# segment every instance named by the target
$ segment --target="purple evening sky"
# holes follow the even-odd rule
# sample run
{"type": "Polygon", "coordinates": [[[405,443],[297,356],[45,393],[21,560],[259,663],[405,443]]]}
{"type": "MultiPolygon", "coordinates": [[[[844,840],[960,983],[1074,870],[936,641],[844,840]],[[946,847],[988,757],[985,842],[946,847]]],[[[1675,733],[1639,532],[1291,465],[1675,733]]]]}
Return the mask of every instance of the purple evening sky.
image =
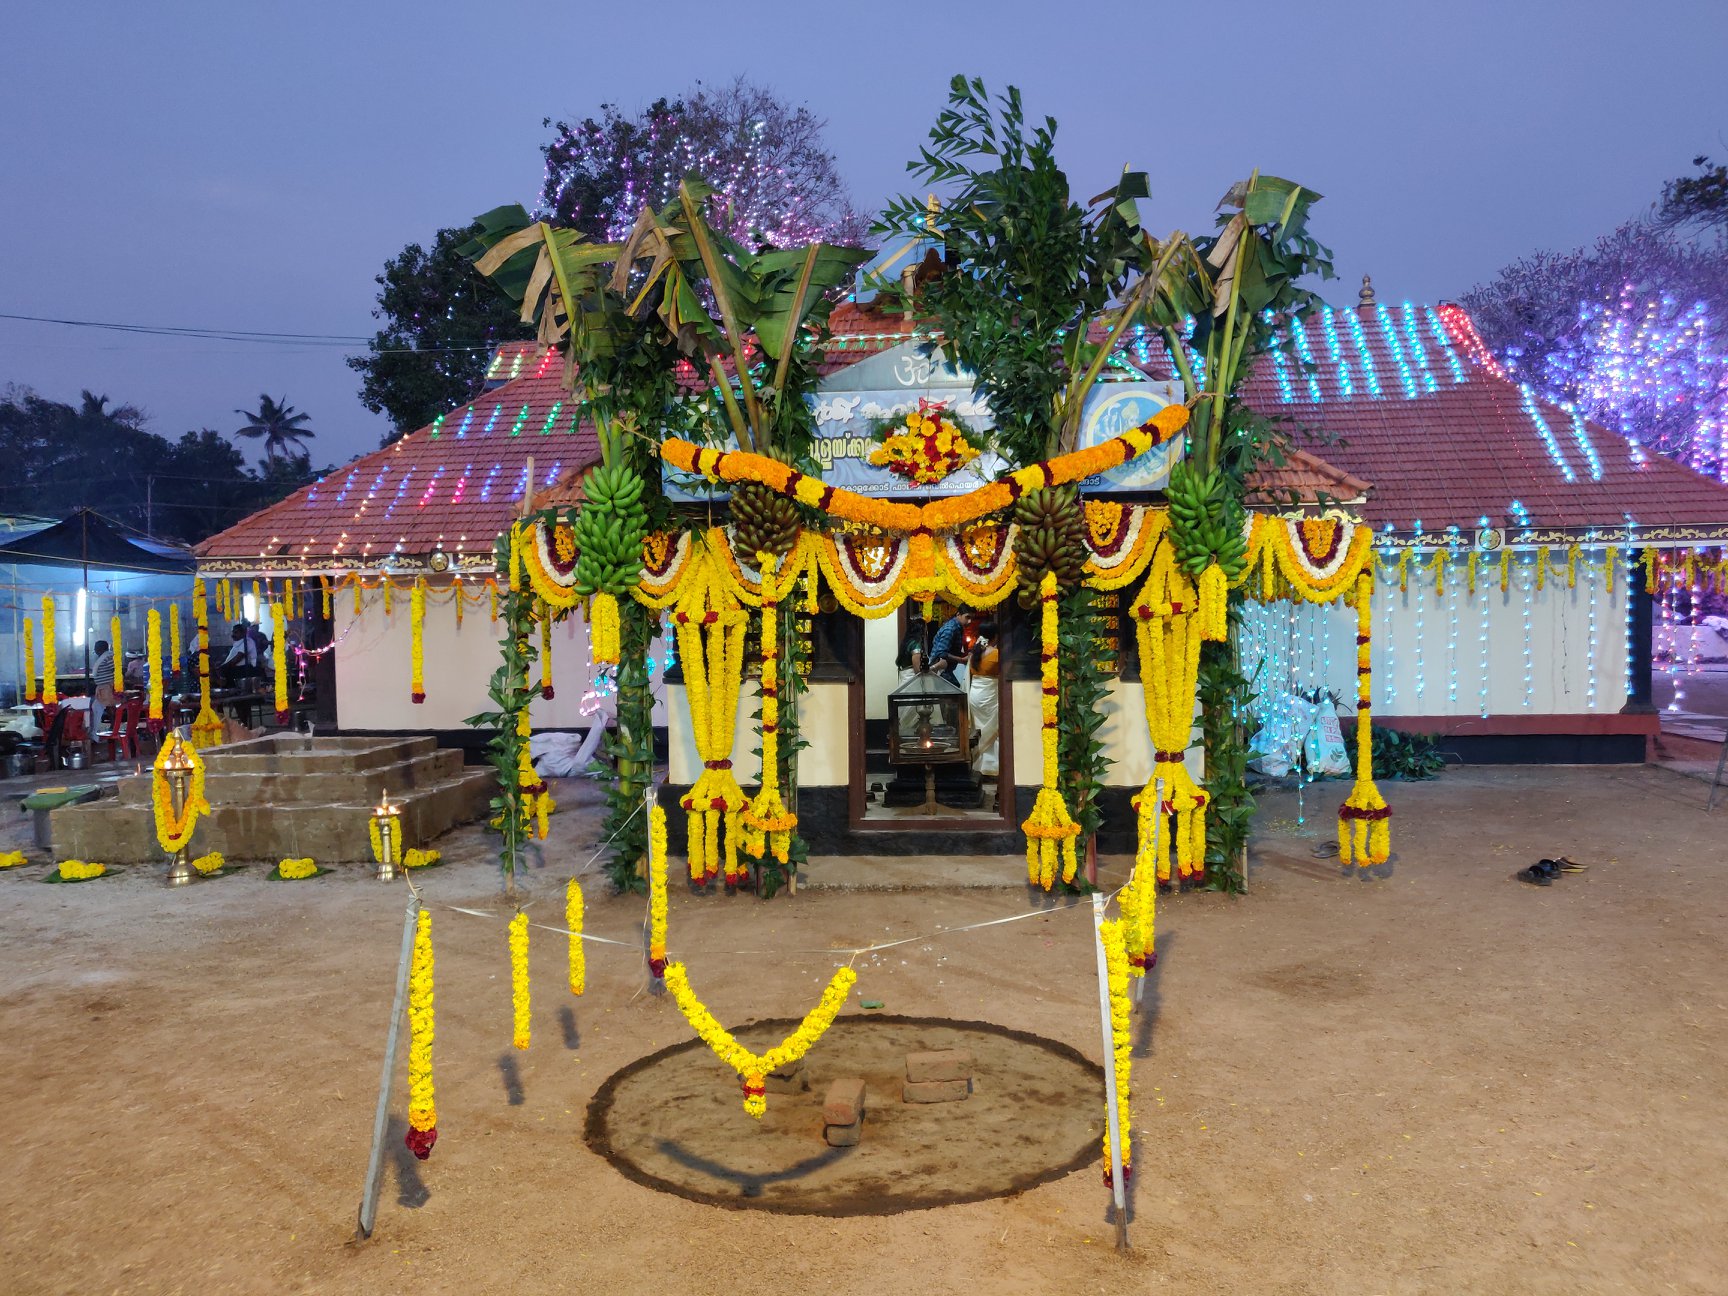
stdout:
{"type": "MultiPolygon", "coordinates": [[[[1022,86],[1032,112],[1057,116],[1065,165],[1082,196],[1104,189],[1125,162],[1152,174],[1151,226],[1203,229],[1222,190],[1256,165],[1324,192],[1314,230],[1335,249],[1342,279],[1325,290],[1334,303],[1351,302],[1365,270],[1386,300],[1453,297],[1528,250],[1581,244],[1642,210],[1697,152],[1728,152],[1728,103],[1720,73],[1728,10],[1719,0],[1555,0],[1066,6],[1023,1],[934,5],[534,4],[300,2],[38,5],[8,11],[0,92],[0,312],[177,326],[367,335],[380,264],[404,245],[504,201],[536,199],[544,118],[586,114],[606,100],[634,109],[660,94],[744,73],[827,117],[831,144],[861,205],[896,192],[956,70],[1022,86]]],[[[69,401],[83,386],[145,407],[157,432],[231,427],[264,390],[312,414],[318,464],[373,448],[386,424],[363,409],[340,349],[193,341],[0,321],[0,378],[69,401]]]]}

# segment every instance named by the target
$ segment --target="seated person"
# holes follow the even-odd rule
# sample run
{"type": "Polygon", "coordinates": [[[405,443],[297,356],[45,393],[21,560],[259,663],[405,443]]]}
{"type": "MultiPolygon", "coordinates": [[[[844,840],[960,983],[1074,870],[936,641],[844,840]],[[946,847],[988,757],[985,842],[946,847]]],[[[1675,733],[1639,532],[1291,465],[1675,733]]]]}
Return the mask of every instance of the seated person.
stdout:
{"type": "Polygon", "coordinates": [[[269,641],[252,623],[241,621],[232,626],[230,651],[214,672],[226,686],[233,687],[244,681],[260,678],[268,673],[269,641]]]}

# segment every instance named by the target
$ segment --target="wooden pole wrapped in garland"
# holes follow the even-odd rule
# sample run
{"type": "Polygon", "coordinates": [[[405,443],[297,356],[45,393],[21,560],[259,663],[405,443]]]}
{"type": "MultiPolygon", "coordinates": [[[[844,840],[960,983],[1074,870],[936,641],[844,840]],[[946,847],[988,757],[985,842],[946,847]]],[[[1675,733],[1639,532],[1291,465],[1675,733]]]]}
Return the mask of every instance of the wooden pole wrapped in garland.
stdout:
{"type": "Polygon", "coordinates": [[[213,709],[211,698],[208,611],[205,582],[201,579],[196,579],[193,588],[193,609],[197,640],[197,665],[200,701],[199,709],[191,728],[193,747],[203,749],[220,745],[223,739],[223,724],[213,709]]]}
{"type": "Polygon", "coordinates": [[[281,725],[287,725],[291,719],[286,648],[286,619],[283,604],[279,600],[271,605],[273,635],[272,652],[274,675],[274,705],[277,722],[281,725]]]}
{"type": "MultiPolygon", "coordinates": [[[[410,622],[411,638],[411,703],[416,705],[423,704],[426,698],[424,675],[424,628],[426,597],[426,586],[423,578],[416,578],[411,591],[411,618],[410,622]]],[[[458,587],[458,600],[461,593],[458,587]]]]}
{"type": "MultiPolygon", "coordinates": [[[[1123,920],[1099,924],[1099,938],[1104,950],[1109,1004],[1117,1117],[1116,1126],[1124,1184],[1131,1177],[1131,1123],[1130,1086],[1132,1062],[1131,1003],[1129,994],[1130,960],[1126,947],[1123,920]]],[[[1103,1174],[1107,1185],[1113,1185],[1109,1125],[1106,1121],[1103,1152],[1103,1174]]]]}
{"type": "Polygon", "coordinates": [[[1062,881],[1071,884],[1077,871],[1075,840],[1080,828],[1072,817],[1059,789],[1058,744],[1058,598],[1055,572],[1046,572],[1040,584],[1041,622],[1041,730],[1043,784],[1035,800],[1032,812],[1022,825],[1027,837],[1026,854],[1029,880],[1047,891],[1053,886],[1059,853],[1062,881]]]}
{"type": "Polygon", "coordinates": [[[1136,869],[1148,883],[1170,881],[1173,853],[1178,877],[1186,879],[1204,872],[1206,794],[1194,784],[1183,759],[1191,741],[1202,635],[1201,618],[1196,615],[1197,588],[1174,564],[1169,546],[1161,546],[1140,596],[1133,607],[1148,725],[1154,752],[1154,773],[1133,803],[1139,815],[1136,869]],[[1158,832],[1157,815],[1176,815],[1174,833],[1158,832]],[[1160,781],[1165,795],[1157,796],[1160,781]]]}
{"type": "Polygon", "coordinates": [[[520,1051],[530,1048],[531,1033],[529,972],[527,963],[529,942],[528,921],[526,913],[518,911],[509,923],[508,938],[511,966],[511,979],[513,1022],[513,1046],[520,1051]]]}
{"type": "Polygon", "coordinates": [[[762,860],[765,850],[771,849],[774,859],[783,864],[787,863],[790,837],[798,818],[785,807],[779,785],[779,676],[778,601],[783,591],[775,586],[776,558],[766,551],[757,554],[761,580],[761,785],[758,795],[743,813],[743,848],[751,857],[762,860]]]}
{"type": "Polygon", "coordinates": [[[110,629],[112,678],[110,682],[116,693],[123,693],[125,689],[124,672],[124,658],[122,640],[122,621],[117,613],[112,615],[110,629]]]}
{"type": "Polygon", "coordinates": [[[147,717],[153,728],[160,725],[163,720],[164,687],[161,652],[161,613],[153,607],[148,610],[146,638],[148,677],[148,706],[147,717]]]}
{"type": "Polygon", "coordinates": [[[732,755],[743,664],[743,646],[748,617],[716,572],[712,560],[704,560],[691,572],[673,618],[684,672],[694,743],[704,769],[679,804],[688,812],[687,851],[691,880],[701,885],[723,870],[727,886],[734,887],[747,870],[737,861],[741,813],[747,801],[732,771],[732,755]]]}
{"type": "Polygon", "coordinates": [[[676,1003],[700,1039],[739,1074],[744,1094],[744,1111],[759,1120],[766,1111],[765,1084],[768,1073],[788,1067],[805,1056],[836,1018],[857,978],[850,966],[837,969],[816,1006],[807,1014],[793,1034],[776,1047],[761,1055],[750,1052],[720,1025],[691,989],[686,968],[681,962],[666,967],[665,979],[676,1003]]]}
{"type": "Polygon", "coordinates": [[[23,623],[24,672],[24,702],[35,702],[38,697],[36,678],[35,627],[32,618],[24,618],[23,623]]]}
{"type": "Polygon", "coordinates": [[[1387,862],[1390,853],[1389,808],[1372,777],[1371,669],[1371,630],[1372,578],[1366,572],[1358,577],[1356,587],[1358,704],[1356,722],[1356,781],[1349,796],[1341,807],[1337,824],[1340,862],[1360,867],[1387,862]]]}
{"type": "Polygon", "coordinates": [[[648,872],[649,876],[649,947],[648,960],[650,975],[656,978],[663,978],[667,965],[667,823],[664,809],[655,804],[650,811],[648,872]]]}
{"type": "Polygon", "coordinates": [[[432,1072],[434,1031],[434,959],[431,935],[431,914],[423,907],[418,911],[410,972],[409,1018],[410,1034],[408,1066],[409,1088],[408,1132],[405,1137],[405,1144],[417,1159],[424,1160],[428,1158],[437,1139],[435,1098],[432,1072]]]}
{"type": "Polygon", "coordinates": [[[579,878],[572,877],[567,883],[566,894],[566,924],[569,934],[568,960],[569,964],[569,981],[571,994],[579,996],[585,992],[585,953],[582,935],[584,916],[584,899],[579,878]]]}

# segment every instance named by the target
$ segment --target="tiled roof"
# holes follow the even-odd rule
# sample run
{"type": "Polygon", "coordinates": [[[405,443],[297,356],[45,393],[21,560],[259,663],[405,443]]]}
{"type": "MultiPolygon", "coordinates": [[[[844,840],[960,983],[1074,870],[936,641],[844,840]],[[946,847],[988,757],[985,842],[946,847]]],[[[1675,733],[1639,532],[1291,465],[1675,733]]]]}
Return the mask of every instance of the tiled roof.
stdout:
{"type": "Polygon", "coordinates": [[[1311,504],[1324,499],[1342,504],[1359,504],[1373,488],[1371,484],[1337,468],[1305,450],[1295,448],[1289,454],[1285,463],[1278,467],[1263,466],[1250,475],[1247,492],[1249,504],[1276,508],[1288,505],[1294,496],[1296,502],[1311,504]]]}
{"type": "Polygon", "coordinates": [[[1377,527],[1432,532],[1454,526],[1471,533],[1485,517],[1491,526],[1618,530],[1629,518],[1640,528],[1728,523],[1728,487],[1547,401],[1506,379],[1461,309],[1444,304],[1438,309],[1405,305],[1318,312],[1292,338],[1302,364],[1269,359],[1257,368],[1244,397],[1261,414],[1286,417],[1304,431],[1304,442],[1329,463],[1374,484],[1362,514],[1377,527]]]}
{"type": "Polygon", "coordinates": [[[418,558],[440,548],[457,561],[490,565],[493,540],[503,532],[524,491],[528,458],[533,457],[536,493],[599,458],[592,426],[577,426],[557,353],[538,354],[531,343],[502,348],[492,370],[517,374],[435,422],[341,468],[199,545],[198,557],[234,565],[265,558],[273,567],[298,558],[309,568],[355,567],[374,570],[393,554],[418,558]]]}

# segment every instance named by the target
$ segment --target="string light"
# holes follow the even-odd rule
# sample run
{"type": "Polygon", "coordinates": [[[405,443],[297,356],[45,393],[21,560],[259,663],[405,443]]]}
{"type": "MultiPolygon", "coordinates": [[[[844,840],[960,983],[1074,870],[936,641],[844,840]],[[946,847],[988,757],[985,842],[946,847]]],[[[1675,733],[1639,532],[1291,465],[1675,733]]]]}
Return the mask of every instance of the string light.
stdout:
{"type": "MultiPolygon", "coordinates": [[[[1387,596],[1381,599],[1382,624],[1379,642],[1384,645],[1385,672],[1374,672],[1372,677],[1384,679],[1383,696],[1375,702],[1373,709],[1389,713],[1396,694],[1396,668],[1393,606],[1395,599],[1390,581],[1387,583],[1387,596]]],[[[1394,551],[1389,545],[1381,550],[1383,567],[1390,564],[1394,558],[1394,551]]],[[[1385,527],[1385,533],[1389,536],[1392,528],[1388,522],[1385,527]]]]}
{"type": "Polygon", "coordinates": [[[1637,565],[1637,553],[1635,545],[1636,524],[1630,514],[1626,514],[1624,549],[1622,556],[1624,571],[1621,585],[1623,608],[1625,657],[1624,668],[1624,682],[1625,698],[1630,701],[1634,688],[1634,649],[1635,641],[1633,615],[1636,601],[1633,597],[1632,583],[1634,571],[1637,565]]]}
{"type": "Polygon", "coordinates": [[[1346,400],[1354,396],[1354,386],[1349,363],[1344,356],[1336,325],[1335,314],[1332,307],[1326,305],[1321,312],[1322,330],[1326,342],[1328,357],[1334,367],[1341,394],[1346,400]]]}
{"type": "Polygon", "coordinates": [[[1588,434],[1583,415],[1574,407],[1571,411],[1573,437],[1583,454],[1592,479],[1596,481],[1602,480],[1603,466],[1600,458],[1588,434]]]}
{"type": "Polygon", "coordinates": [[[1560,444],[1540,411],[1535,395],[1529,384],[1520,384],[1520,390],[1525,410],[1554,463],[1559,467],[1566,482],[1576,482],[1576,475],[1564,456],[1560,444]]]}
{"type": "Polygon", "coordinates": [[[1532,629],[1532,612],[1536,594],[1534,586],[1535,572],[1533,562],[1541,560],[1538,554],[1530,553],[1527,561],[1519,562],[1523,595],[1522,620],[1524,672],[1522,705],[1527,711],[1533,704],[1534,679],[1532,629]]]}
{"type": "Polygon", "coordinates": [[[1454,343],[1473,362],[1499,378],[1507,378],[1506,371],[1481,338],[1467,312],[1455,303],[1446,302],[1437,307],[1437,314],[1454,343]]]}
{"type": "Polygon", "coordinates": [[[1455,710],[1458,699],[1458,672],[1459,594],[1456,573],[1451,570],[1452,560],[1460,540],[1460,532],[1456,524],[1448,527],[1447,547],[1442,557],[1447,569],[1448,644],[1446,649],[1448,677],[1448,714],[1455,710]]]}
{"type": "Polygon", "coordinates": [[[1297,355],[1301,361],[1309,399],[1313,403],[1320,403],[1323,397],[1317,376],[1318,367],[1308,341],[1306,326],[1303,321],[1293,320],[1291,326],[1291,333],[1297,355]]]}
{"type": "MultiPolygon", "coordinates": [[[[1597,672],[1598,598],[1594,566],[1586,554],[1580,556],[1580,563],[1583,568],[1583,576],[1588,588],[1587,667],[1587,710],[1597,709],[1597,672]]],[[[1594,532],[1590,532],[1590,539],[1594,541],[1594,532]]]]}
{"type": "MultiPolygon", "coordinates": [[[[1414,636],[1415,674],[1414,691],[1418,714],[1425,695],[1425,641],[1422,584],[1419,570],[1411,583],[1410,600],[1414,606],[1414,636]]],[[[1417,518],[1413,528],[1413,562],[1420,555],[1422,538],[1422,522],[1417,518]]]]}
{"type": "MultiPolygon", "coordinates": [[[[1479,573],[1475,597],[1480,599],[1478,636],[1479,656],[1479,684],[1478,713],[1483,718],[1489,717],[1490,649],[1489,632],[1491,612],[1493,604],[1491,590],[1498,587],[1485,571],[1479,573]]],[[[1484,517],[1479,520],[1485,527],[1488,520],[1484,517]]]]}
{"type": "Polygon", "coordinates": [[[1382,390],[1378,375],[1368,342],[1357,311],[1348,310],[1343,313],[1352,334],[1352,339],[1363,373],[1369,396],[1375,399],[1381,398],[1382,390]]]}
{"type": "Polygon", "coordinates": [[[1438,391],[1438,383],[1430,369],[1425,345],[1422,340],[1418,319],[1413,304],[1407,301],[1401,304],[1400,312],[1404,328],[1405,345],[1414,358],[1420,372],[1421,386],[1427,393],[1438,391]]]}
{"type": "Polygon", "coordinates": [[[1387,308],[1384,304],[1378,304],[1374,307],[1387,350],[1397,369],[1400,382],[1406,399],[1415,399],[1420,393],[1420,388],[1400,345],[1387,308]]]}
{"type": "Polygon", "coordinates": [[[1439,315],[1431,305],[1423,308],[1430,332],[1445,360],[1454,384],[1460,384],[1467,381],[1467,374],[1454,346],[1451,336],[1444,326],[1439,315]]]}

